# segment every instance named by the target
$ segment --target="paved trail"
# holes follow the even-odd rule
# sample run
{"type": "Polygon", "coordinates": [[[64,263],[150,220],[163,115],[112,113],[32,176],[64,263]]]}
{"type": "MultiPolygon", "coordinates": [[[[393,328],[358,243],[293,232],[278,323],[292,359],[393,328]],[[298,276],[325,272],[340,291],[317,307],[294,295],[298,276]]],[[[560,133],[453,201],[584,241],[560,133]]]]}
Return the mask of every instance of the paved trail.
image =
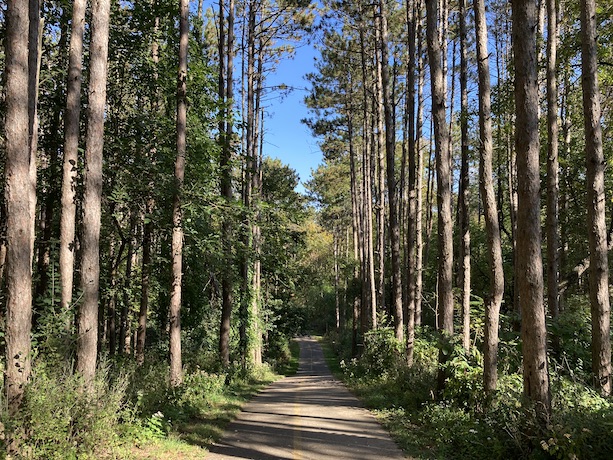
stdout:
{"type": "Polygon", "coordinates": [[[359,401],[340,383],[333,378],[325,362],[320,345],[313,339],[300,338],[300,365],[297,375],[283,379],[269,386],[245,406],[237,420],[230,424],[224,438],[212,447],[206,459],[298,460],[338,460],[342,459],[363,460],[401,459],[405,458],[400,450],[368,411],[360,407],[359,401]]]}

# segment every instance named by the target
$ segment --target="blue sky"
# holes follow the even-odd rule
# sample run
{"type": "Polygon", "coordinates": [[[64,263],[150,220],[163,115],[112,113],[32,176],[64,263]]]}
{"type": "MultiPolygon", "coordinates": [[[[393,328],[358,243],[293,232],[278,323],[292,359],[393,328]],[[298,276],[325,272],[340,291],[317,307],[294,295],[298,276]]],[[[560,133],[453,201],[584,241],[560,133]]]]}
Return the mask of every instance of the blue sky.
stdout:
{"type": "MultiPolygon", "coordinates": [[[[265,135],[264,140],[264,154],[273,158],[277,158],[297,171],[302,184],[310,179],[311,169],[316,168],[323,158],[317,143],[317,139],[312,136],[309,129],[299,121],[310,116],[302,100],[307,93],[305,89],[309,85],[304,76],[314,70],[314,57],[319,54],[312,45],[303,45],[296,50],[294,59],[285,59],[280,62],[276,71],[267,76],[266,85],[270,87],[284,84],[295,89],[287,95],[265,101],[267,115],[264,122],[265,135]]],[[[297,190],[304,191],[302,185],[297,190]]]]}

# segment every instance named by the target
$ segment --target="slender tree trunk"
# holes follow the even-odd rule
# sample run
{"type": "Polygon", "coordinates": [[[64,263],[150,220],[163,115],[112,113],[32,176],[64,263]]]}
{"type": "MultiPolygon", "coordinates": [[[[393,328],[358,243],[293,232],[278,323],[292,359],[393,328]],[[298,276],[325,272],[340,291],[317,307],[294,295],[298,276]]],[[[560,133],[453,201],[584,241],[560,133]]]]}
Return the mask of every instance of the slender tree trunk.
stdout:
{"type": "Polygon", "coordinates": [[[6,308],[6,359],[5,382],[9,415],[15,415],[21,406],[26,384],[30,376],[31,364],[32,276],[32,233],[30,217],[32,203],[30,196],[30,171],[31,167],[28,95],[28,36],[29,10],[27,2],[10,0],[7,2],[6,21],[6,104],[5,136],[6,140],[5,195],[7,227],[6,282],[7,293],[6,308]]]}
{"type": "Polygon", "coordinates": [[[379,5],[381,36],[380,44],[381,52],[381,77],[385,126],[385,145],[387,165],[387,180],[389,211],[389,228],[391,248],[392,276],[392,301],[391,310],[394,318],[395,336],[398,341],[404,342],[404,329],[402,298],[402,277],[400,243],[400,231],[398,219],[398,198],[395,173],[395,146],[396,148],[394,113],[390,84],[387,15],[386,0],[380,0],[379,5]]]}
{"type": "MultiPolygon", "coordinates": [[[[453,334],[453,294],[452,290],[453,266],[453,246],[451,200],[451,185],[449,139],[449,126],[446,120],[444,82],[445,78],[441,62],[441,47],[438,36],[438,12],[437,1],[427,1],[427,36],[431,79],[432,99],[432,115],[434,123],[436,150],[437,189],[438,221],[438,241],[439,247],[438,262],[438,306],[440,322],[438,326],[445,343],[453,334]]],[[[440,371],[438,383],[439,390],[443,389],[445,377],[444,373],[440,371]]],[[[446,361],[446,356],[443,343],[439,356],[441,362],[446,361]]]]}
{"type": "Polygon", "coordinates": [[[109,257],[108,276],[109,290],[106,301],[106,312],[107,320],[106,324],[107,334],[104,334],[104,309],[99,310],[99,322],[98,341],[99,339],[98,349],[101,350],[101,343],[106,335],[108,339],[108,345],[109,353],[112,357],[117,351],[116,299],[117,299],[116,289],[117,279],[117,267],[121,258],[125,245],[122,244],[117,255],[115,250],[116,244],[114,239],[111,239],[109,246],[109,257]]]}
{"type": "Polygon", "coordinates": [[[338,331],[340,328],[340,301],[339,288],[340,284],[339,263],[339,246],[338,237],[335,232],[333,236],[334,254],[334,282],[335,304],[335,329],[338,331]]]}
{"type": "Polygon", "coordinates": [[[541,247],[539,152],[537,63],[536,48],[537,5],[535,0],[514,0],[512,4],[514,59],[516,72],[515,84],[517,172],[518,182],[517,247],[517,263],[516,270],[522,319],[521,331],[523,355],[524,394],[536,407],[537,412],[543,420],[548,419],[551,407],[547,358],[547,339],[543,298],[543,277],[541,247]]]}
{"type": "MultiPolygon", "coordinates": [[[[227,19],[228,24],[227,41],[227,49],[223,48],[223,40],[220,38],[220,54],[222,62],[224,53],[227,60],[226,69],[226,80],[220,79],[220,99],[225,101],[225,110],[222,118],[223,128],[221,132],[222,136],[222,155],[220,159],[221,173],[221,193],[229,207],[233,199],[232,186],[231,146],[232,138],[232,122],[228,112],[231,107],[233,96],[233,66],[234,44],[234,0],[230,0],[227,19]]],[[[222,311],[220,327],[220,337],[219,348],[222,365],[226,367],[230,365],[230,340],[232,305],[232,275],[231,264],[225,264],[222,275],[222,311]]],[[[226,217],[222,223],[223,241],[223,248],[226,260],[232,260],[232,249],[231,245],[232,225],[230,217],[226,217]]],[[[220,4],[220,23],[223,23],[223,8],[224,0],[220,4]]]]}
{"type": "MultiPolygon", "coordinates": [[[[361,308],[362,313],[360,317],[362,326],[360,331],[365,332],[367,319],[366,313],[370,313],[370,327],[377,328],[377,305],[378,301],[375,277],[375,256],[373,237],[374,233],[373,224],[372,191],[373,166],[373,143],[369,135],[369,128],[371,117],[368,110],[369,100],[367,85],[368,76],[367,71],[367,62],[365,38],[365,26],[364,21],[360,21],[359,26],[360,54],[360,65],[362,81],[362,93],[363,97],[362,112],[363,116],[362,145],[362,178],[360,190],[359,217],[359,243],[360,269],[363,294],[361,308]]],[[[353,122],[351,126],[353,132],[353,122]]]]}
{"type": "MultiPolygon", "coordinates": [[[[145,210],[143,218],[142,254],[141,269],[141,289],[138,319],[138,326],[136,332],[135,347],[136,361],[138,366],[143,366],[145,359],[145,353],[147,322],[149,306],[149,298],[151,267],[151,249],[154,229],[152,215],[155,205],[155,200],[153,197],[153,181],[150,180],[148,184],[148,195],[145,202],[145,210]]],[[[159,30],[160,19],[157,16],[154,21],[154,36],[151,46],[151,55],[154,66],[154,70],[153,79],[156,84],[154,97],[151,104],[152,112],[159,115],[159,93],[157,84],[159,76],[158,68],[159,62],[159,44],[157,40],[157,34],[159,30]]],[[[155,144],[150,150],[151,154],[155,153],[155,144]]]]}
{"type": "Polygon", "coordinates": [[[36,234],[36,230],[35,226],[36,222],[37,198],[36,190],[37,182],[38,133],[39,129],[38,104],[39,81],[40,67],[42,52],[42,42],[43,24],[44,20],[40,16],[40,11],[41,5],[39,0],[29,0],[29,27],[28,82],[29,139],[30,159],[29,185],[30,207],[31,254],[31,259],[34,259],[34,245],[36,234]]]}
{"type": "MultiPolygon", "coordinates": [[[[359,197],[361,192],[358,183],[358,178],[356,156],[353,142],[350,142],[349,148],[350,166],[350,183],[352,203],[352,216],[353,252],[354,260],[359,261],[359,242],[361,225],[360,218],[360,208],[359,197]]],[[[352,303],[352,356],[357,356],[358,334],[358,326],[359,298],[356,294],[352,303]]],[[[350,116],[349,121],[349,132],[351,140],[353,132],[352,118],[350,116]]],[[[358,278],[358,269],[357,266],[353,273],[354,283],[358,278]]]]}
{"type": "Polygon", "coordinates": [[[153,222],[150,215],[154,207],[153,199],[149,198],[146,203],[145,214],[143,229],[141,281],[141,293],[136,344],[136,360],[139,367],[145,362],[145,348],[146,340],[147,320],[149,304],[149,296],[151,265],[151,251],[153,227],[153,222]]]}
{"type": "Polygon", "coordinates": [[[61,199],[62,207],[60,225],[60,242],[59,265],[61,285],[61,307],[67,309],[71,306],[74,274],[75,244],[76,196],[78,165],[79,120],[80,118],[83,42],[86,4],[86,0],[75,0],[73,4],[70,43],[67,91],[67,104],[65,116],[65,130],[63,172],[61,199]]]}
{"type": "Polygon", "coordinates": [[[96,366],[99,283],[100,268],[99,259],[99,248],[101,209],[105,103],[106,103],[107,64],[110,10],[110,0],[94,0],[92,7],[92,33],[90,49],[90,64],[88,122],[86,141],[83,210],[82,250],[81,261],[81,279],[82,301],[79,313],[77,347],[77,371],[83,375],[86,385],[90,385],[95,376],[96,366]]]}
{"type": "Polygon", "coordinates": [[[180,35],[179,48],[179,61],[177,85],[177,114],[176,119],[177,141],[177,154],[175,166],[175,187],[173,203],[172,269],[172,286],[169,311],[170,339],[170,384],[174,387],[179,386],[182,382],[181,327],[180,317],[182,289],[182,261],[183,239],[181,200],[185,169],[187,118],[187,69],[188,47],[189,25],[188,20],[189,0],[179,0],[180,13],[179,30],[180,35]]]}
{"type": "Polygon", "coordinates": [[[406,226],[407,232],[406,242],[407,246],[407,282],[404,319],[406,326],[406,342],[405,351],[408,366],[413,366],[414,345],[416,314],[417,256],[416,246],[417,224],[417,200],[416,161],[417,155],[416,151],[415,126],[415,83],[416,61],[416,42],[417,38],[416,19],[417,12],[415,0],[407,1],[406,10],[406,18],[408,33],[407,91],[405,113],[407,126],[406,131],[408,139],[408,200],[406,226]]]}
{"type": "Polygon", "coordinates": [[[600,94],[597,72],[598,64],[596,37],[596,9],[595,0],[581,0],[582,70],[582,84],[585,138],[586,142],[588,231],[590,251],[590,271],[589,284],[592,321],[592,369],[595,385],[602,395],[609,396],[611,392],[610,304],[607,235],[605,216],[605,202],[604,171],[606,163],[603,152],[601,119],[600,94]]]}
{"type": "Polygon", "coordinates": [[[477,40],[477,52],[479,83],[479,118],[480,140],[479,146],[480,158],[480,191],[483,202],[487,239],[488,262],[490,273],[490,291],[485,304],[486,308],[484,347],[484,388],[486,392],[495,391],[497,384],[498,336],[499,326],[499,313],[504,291],[504,277],[502,257],[500,229],[498,223],[498,214],[492,167],[493,153],[493,140],[491,114],[491,89],[489,65],[488,39],[484,0],[474,0],[475,21],[477,40]]]}
{"type": "MultiPolygon", "coordinates": [[[[559,291],[558,287],[559,277],[559,197],[558,124],[558,101],[557,64],[556,56],[557,52],[558,33],[557,16],[557,0],[547,0],[547,73],[547,115],[548,137],[547,182],[547,288],[548,308],[552,318],[557,318],[559,311],[559,291]]],[[[558,340],[554,339],[554,343],[558,340]]]]}
{"type": "MultiPolygon", "coordinates": [[[[376,130],[371,130],[376,133],[376,141],[372,145],[374,150],[376,144],[376,160],[375,179],[377,194],[376,214],[377,228],[378,277],[378,286],[377,307],[380,309],[386,307],[385,284],[385,260],[386,256],[385,251],[385,157],[384,146],[385,142],[384,133],[384,101],[382,77],[382,59],[379,53],[380,49],[380,44],[374,52],[376,63],[375,76],[374,80],[376,93],[375,99],[376,109],[376,130]]],[[[378,45],[381,41],[380,30],[380,26],[375,26],[376,42],[378,45]]],[[[376,323],[373,323],[373,328],[377,327],[376,323]]]]}
{"type": "Polygon", "coordinates": [[[421,0],[417,0],[416,9],[415,7],[418,48],[417,71],[418,80],[417,85],[417,105],[416,138],[417,169],[416,174],[416,224],[416,263],[415,300],[415,325],[420,326],[422,322],[422,303],[424,246],[423,241],[423,187],[424,165],[423,142],[422,138],[424,115],[424,90],[425,72],[423,42],[423,21],[420,13],[422,5],[421,0]]]}
{"type": "Polygon", "coordinates": [[[467,8],[467,0],[460,0],[460,52],[461,56],[460,71],[461,113],[460,117],[461,129],[461,162],[459,196],[459,221],[461,243],[460,244],[460,284],[462,292],[462,306],[463,326],[462,343],[466,352],[470,352],[470,306],[471,284],[471,267],[470,258],[471,254],[470,239],[470,226],[469,203],[470,198],[469,185],[469,163],[468,108],[467,67],[467,32],[466,28],[467,8]]]}
{"type": "Polygon", "coordinates": [[[136,214],[131,210],[130,223],[130,227],[128,237],[125,276],[123,290],[123,300],[120,323],[120,336],[119,341],[121,354],[131,355],[131,305],[132,295],[131,291],[132,269],[134,262],[135,253],[134,248],[134,235],[136,228],[136,214]]]}

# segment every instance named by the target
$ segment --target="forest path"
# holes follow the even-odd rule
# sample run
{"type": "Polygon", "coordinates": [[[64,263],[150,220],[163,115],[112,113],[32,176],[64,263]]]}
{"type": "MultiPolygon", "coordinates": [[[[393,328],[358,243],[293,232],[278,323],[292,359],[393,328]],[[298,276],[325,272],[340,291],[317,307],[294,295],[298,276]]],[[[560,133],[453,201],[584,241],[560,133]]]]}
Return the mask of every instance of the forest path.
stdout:
{"type": "Polygon", "coordinates": [[[325,362],[322,349],[315,339],[299,337],[300,351],[300,363],[297,375],[285,378],[269,386],[248,403],[235,421],[230,424],[223,438],[211,448],[205,459],[301,460],[340,459],[362,460],[377,459],[404,459],[404,455],[377,421],[343,385],[333,378],[325,362]]]}

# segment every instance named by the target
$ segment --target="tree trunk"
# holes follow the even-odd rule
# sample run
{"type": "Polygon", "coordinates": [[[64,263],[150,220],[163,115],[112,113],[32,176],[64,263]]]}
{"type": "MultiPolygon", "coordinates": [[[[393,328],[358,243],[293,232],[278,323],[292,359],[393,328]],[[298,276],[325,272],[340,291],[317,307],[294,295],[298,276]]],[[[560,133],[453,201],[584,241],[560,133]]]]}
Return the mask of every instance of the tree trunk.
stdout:
{"type": "Polygon", "coordinates": [[[417,37],[416,18],[417,12],[415,0],[407,1],[406,18],[408,33],[407,95],[405,112],[407,125],[406,130],[408,141],[408,200],[406,226],[407,232],[406,242],[407,246],[407,282],[404,318],[406,325],[406,340],[405,349],[407,365],[412,367],[414,358],[414,342],[416,317],[417,254],[417,198],[416,163],[417,155],[416,151],[415,118],[415,83],[416,61],[416,43],[417,37]]]}
{"type": "Polygon", "coordinates": [[[460,117],[461,131],[461,161],[459,195],[459,226],[461,243],[460,244],[460,284],[462,292],[462,306],[463,326],[462,343],[466,352],[470,352],[470,305],[471,283],[471,267],[470,258],[471,254],[470,241],[470,226],[469,203],[470,197],[469,184],[469,153],[468,119],[469,115],[467,79],[467,32],[466,28],[467,8],[467,0],[460,0],[460,22],[459,26],[460,34],[460,52],[461,56],[460,71],[461,113],[460,117]]]}
{"type": "Polygon", "coordinates": [[[547,358],[547,339],[543,298],[543,278],[541,244],[539,153],[537,61],[536,50],[537,6],[535,0],[514,0],[512,6],[514,58],[516,72],[515,85],[517,171],[518,187],[517,242],[517,263],[516,270],[522,319],[521,331],[523,355],[524,393],[530,402],[534,403],[538,414],[544,420],[548,419],[551,407],[547,358]]]}
{"type": "Polygon", "coordinates": [[[81,261],[81,277],[82,301],[79,313],[77,347],[77,371],[82,374],[87,386],[91,385],[96,371],[97,334],[100,266],[99,261],[99,247],[101,208],[104,130],[104,119],[106,98],[107,66],[110,10],[110,0],[94,0],[92,7],[92,33],[90,49],[90,68],[88,122],[86,141],[83,210],[82,250],[81,261]]]}
{"type": "MultiPolygon", "coordinates": [[[[115,253],[116,242],[112,239],[109,244],[109,255],[108,278],[109,290],[106,301],[107,325],[107,333],[109,354],[113,356],[117,351],[116,299],[117,299],[116,289],[117,279],[117,270],[125,245],[121,244],[118,254],[115,253]]],[[[103,330],[104,324],[104,316],[99,314],[99,329],[98,334],[99,344],[98,348],[101,349],[100,342],[104,340],[105,335],[103,330]]]]}
{"type": "MultiPolygon", "coordinates": [[[[449,139],[449,126],[446,120],[444,82],[445,78],[441,62],[441,47],[438,35],[438,7],[436,1],[427,1],[427,36],[431,79],[432,101],[432,115],[434,123],[436,156],[437,185],[438,227],[438,291],[439,329],[443,337],[439,358],[442,363],[446,360],[445,343],[453,334],[453,293],[452,288],[453,266],[453,246],[451,200],[451,185],[449,139]]],[[[444,373],[440,371],[438,383],[439,390],[443,389],[445,377],[444,373]]]]}
{"type": "Polygon", "coordinates": [[[133,210],[130,213],[130,227],[128,235],[127,250],[126,265],[123,292],[123,301],[120,322],[120,339],[119,337],[120,352],[127,355],[131,354],[131,307],[132,295],[131,290],[132,268],[134,264],[135,251],[134,250],[134,235],[136,228],[136,215],[133,210]]]}
{"type": "Polygon", "coordinates": [[[475,0],[474,5],[479,83],[479,118],[480,140],[479,146],[480,158],[480,191],[483,202],[487,240],[488,262],[490,273],[490,291],[485,304],[486,309],[484,332],[484,388],[486,392],[495,391],[497,384],[497,372],[499,317],[500,308],[504,292],[504,275],[502,257],[500,228],[498,222],[498,211],[495,193],[492,167],[493,153],[493,140],[491,114],[491,88],[489,64],[488,39],[484,0],[475,0]]]}
{"type": "Polygon", "coordinates": [[[605,204],[604,171],[606,163],[603,152],[602,137],[600,97],[597,72],[596,15],[595,0],[581,0],[582,70],[582,82],[587,171],[587,188],[588,230],[590,253],[590,271],[589,284],[592,321],[592,369],[595,385],[602,395],[607,396],[611,395],[611,363],[609,279],[606,224],[605,219],[605,204]]]}
{"type": "Polygon", "coordinates": [[[8,0],[6,16],[7,23],[6,38],[6,111],[5,132],[6,140],[5,193],[7,227],[6,282],[7,295],[6,306],[7,310],[6,323],[6,365],[5,384],[9,415],[15,415],[19,409],[22,402],[25,386],[30,376],[31,360],[32,278],[32,232],[30,216],[32,205],[30,195],[30,175],[31,163],[29,131],[30,126],[28,100],[28,36],[29,10],[27,2],[8,0]]]}
{"type": "Polygon", "coordinates": [[[381,77],[385,126],[385,145],[387,168],[387,180],[389,211],[389,228],[391,249],[392,281],[392,302],[391,309],[394,320],[395,336],[398,341],[404,342],[404,329],[402,298],[402,277],[400,247],[400,231],[398,219],[398,198],[395,173],[395,128],[393,103],[390,86],[389,66],[388,33],[386,0],[379,0],[381,36],[380,42],[381,58],[381,77]]]}
{"type": "MultiPolygon", "coordinates": [[[[220,359],[224,368],[230,365],[230,340],[232,305],[232,275],[231,264],[226,264],[223,269],[222,278],[222,312],[220,324],[220,340],[219,345],[220,359]]],[[[227,37],[227,46],[224,50],[223,42],[220,38],[220,60],[223,61],[225,53],[226,63],[226,69],[225,82],[222,77],[219,84],[220,98],[225,101],[226,107],[231,107],[233,96],[233,66],[234,44],[234,0],[230,0],[227,19],[228,26],[227,37]]],[[[232,170],[231,161],[232,151],[231,147],[232,137],[232,124],[230,115],[224,110],[222,119],[223,127],[221,131],[222,139],[222,154],[220,158],[221,176],[221,193],[229,207],[233,199],[232,186],[232,170]]],[[[222,224],[224,254],[227,261],[232,260],[232,250],[231,243],[232,227],[230,217],[225,217],[222,224]]],[[[220,4],[220,23],[223,23],[223,8],[224,0],[220,4]]]]}
{"type": "MultiPolygon", "coordinates": [[[[546,222],[547,234],[547,288],[548,308],[552,318],[557,319],[559,311],[559,291],[558,287],[559,279],[559,196],[558,125],[558,102],[557,63],[556,59],[558,36],[557,13],[557,0],[547,0],[547,22],[548,26],[547,41],[547,118],[548,140],[547,175],[547,218],[546,222]]],[[[558,340],[554,338],[554,342],[558,340]]]]}
{"type": "Polygon", "coordinates": [[[149,302],[149,294],[151,267],[151,251],[153,227],[153,222],[150,215],[154,206],[152,198],[149,198],[146,204],[143,229],[141,281],[141,294],[140,303],[136,344],[136,360],[139,367],[145,362],[145,350],[147,321],[149,302]]]}
{"type": "Polygon", "coordinates": [[[423,241],[423,193],[424,157],[422,141],[422,137],[424,118],[424,92],[425,72],[423,42],[423,20],[420,13],[422,5],[421,0],[417,0],[417,3],[415,11],[416,17],[417,40],[418,44],[417,49],[418,56],[417,63],[417,112],[416,131],[415,135],[416,139],[417,168],[416,175],[416,227],[416,263],[415,300],[415,325],[419,327],[422,323],[422,303],[424,246],[423,241]]]}
{"type": "Polygon", "coordinates": [[[78,169],[78,158],[79,126],[81,102],[82,61],[86,3],[86,0],[75,0],[73,4],[70,43],[65,122],[65,130],[62,189],[61,196],[62,207],[60,225],[60,239],[59,264],[61,288],[61,307],[67,309],[71,306],[72,298],[74,271],[75,247],[76,193],[78,169]]]}
{"type": "Polygon", "coordinates": [[[175,187],[173,203],[172,265],[172,284],[169,313],[170,338],[170,385],[177,388],[182,382],[181,325],[180,315],[181,309],[182,281],[182,261],[183,237],[181,199],[185,170],[186,143],[187,127],[187,70],[189,23],[188,24],[189,0],[180,0],[179,4],[180,10],[179,31],[180,35],[179,48],[179,61],[177,85],[177,112],[176,119],[177,141],[177,155],[175,165],[175,187]]]}

